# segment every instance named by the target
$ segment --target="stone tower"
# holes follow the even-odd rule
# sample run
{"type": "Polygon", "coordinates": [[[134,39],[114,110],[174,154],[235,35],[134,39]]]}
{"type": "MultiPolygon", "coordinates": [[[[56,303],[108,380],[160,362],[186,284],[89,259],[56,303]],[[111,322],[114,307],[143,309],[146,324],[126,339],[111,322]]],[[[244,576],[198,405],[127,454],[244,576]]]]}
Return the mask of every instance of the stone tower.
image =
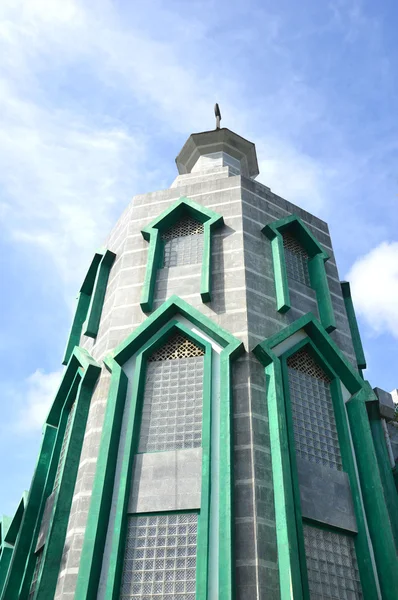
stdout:
{"type": "Polygon", "coordinates": [[[398,500],[393,451],[386,421],[393,421],[389,395],[377,388],[374,392],[362,376],[365,362],[348,282],[340,283],[327,223],[281,198],[255,180],[258,170],[255,145],[226,128],[191,135],[176,159],[179,174],[169,189],[134,197],[114,227],[103,247],[95,253],[81,287],[63,363],[65,371],[44,427],[41,450],[30,489],[12,518],[1,521],[0,600],[128,600],[258,600],[323,598],[396,600],[398,596],[398,500]]]}

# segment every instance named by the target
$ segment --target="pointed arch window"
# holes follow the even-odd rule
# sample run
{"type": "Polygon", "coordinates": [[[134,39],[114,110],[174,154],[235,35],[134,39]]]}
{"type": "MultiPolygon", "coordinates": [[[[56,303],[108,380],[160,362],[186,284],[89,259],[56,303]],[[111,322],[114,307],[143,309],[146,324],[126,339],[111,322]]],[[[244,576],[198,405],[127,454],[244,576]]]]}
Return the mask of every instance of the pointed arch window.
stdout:
{"type": "Polygon", "coordinates": [[[145,240],[149,241],[148,258],[140,305],[144,312],[151,312],[154,300],[158,269],[194,264],[201,265],[200,279],[198,281],[198,291],[203,302],[209,302],[211,298],[211,237],[213,230],[223,225],[223,220],[222,216],[187,198],[181,198],[147,226],[141,232],[145,240]]]}
{"type": "Polygon", "coordinates": [[[308,264],[309,256],[306,250],[294,235],[286,231],[283,235],[283,242],[285,258],[286,270],[288,280],[292,279],[301,283],[311,288],[311,285],[308,264]]]}
{"type": "Polygon", "coordinates": [[[203,257],[203,248],[204,228],[203,224],[186,214],[170,227],[162,232],[161,236],[163,243],[163,267],[166,268],[190,264],[201,264],[203,257]]]}
{"type": "Polygon", "coordinates": [[[265,226],[262,231],[270,241],[274,274],[276,301],[277,312],[284,313],[291,309],[290,292],[291,282],[298,282],[314,290],[321,322],[327,332],[331,332],[337,327],[324,263],[329,259],[329,256],[309,229],[296,215],[292,215],[276,221],[265,226]]]}
{"type": "Polygon", "coordinates": [[[343,470],[337,430],[330,385],[331,380],[321,367],[317,364],[312,356],[306,350],[302,349],[287,359],[289,392],[292,410],[294,435],[296,454],[306,461],[323,465],[332,469],[343,470]]]}

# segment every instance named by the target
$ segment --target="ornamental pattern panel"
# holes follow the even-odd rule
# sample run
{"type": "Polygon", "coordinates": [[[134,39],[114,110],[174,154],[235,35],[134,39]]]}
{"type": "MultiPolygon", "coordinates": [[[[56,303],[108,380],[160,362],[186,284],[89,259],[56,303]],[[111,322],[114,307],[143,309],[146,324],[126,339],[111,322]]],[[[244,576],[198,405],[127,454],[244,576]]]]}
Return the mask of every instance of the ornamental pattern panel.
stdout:
{"type": "Polygon", "coordinates": [[[148,600],[152,599],[165,600],[195,600],[198,515],[194,513],[168,514],[149,516],[128,517],[127,534],[120,596],[121,600],[135,599],[148,600]]]}
{"type": "Polygon", "coordinates": [[[286,268],[288,279],[292,279],[301,283],[309,287],[311,287],[308,265],[308,261],[309,257],[306,251],[294,236],[286,232],[283,236],[283,240],[286,268]]]}
{"type": "Polygon", "coordinates": [[[175,224],[161,234],[164,245],[163,267],[167,268],[172,267],[189,264],[197,264],[202,262],[203,250],[203,224],[193,219],[189,216],[184,216],[175,224]]]}

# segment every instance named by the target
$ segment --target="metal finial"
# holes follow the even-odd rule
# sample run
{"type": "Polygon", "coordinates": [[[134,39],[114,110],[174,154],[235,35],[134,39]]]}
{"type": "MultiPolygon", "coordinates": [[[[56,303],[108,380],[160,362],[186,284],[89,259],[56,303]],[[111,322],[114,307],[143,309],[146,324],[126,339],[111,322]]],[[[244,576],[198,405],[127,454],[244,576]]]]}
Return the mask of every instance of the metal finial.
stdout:
{"type": "Polygon", "coordinates": [[[220,109],[218,103],[216,103],[214,109],[214,111],[216,119],[216,129],[220,129],[221,114],[220,109]]]}

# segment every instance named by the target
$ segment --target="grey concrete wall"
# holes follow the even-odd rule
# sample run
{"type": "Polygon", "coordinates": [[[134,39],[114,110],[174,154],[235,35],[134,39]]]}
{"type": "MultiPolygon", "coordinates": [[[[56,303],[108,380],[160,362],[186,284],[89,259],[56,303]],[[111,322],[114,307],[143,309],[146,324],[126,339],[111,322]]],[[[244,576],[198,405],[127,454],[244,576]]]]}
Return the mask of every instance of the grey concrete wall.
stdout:
{"type": "MultiPolygon", "coordinates": [[[[327,224],[275,195],[265,186],[239,176],[231,176],[228,166],[209,173],[179,176],[170,189],[136,196],[121,216],[105,243],[117,255],[110,274],[98,336],[95,340],[83,336],[81,343],[99,362],[146,319],[139,305],[147,258],[148,244],[142,237],[140,230],[183,195],[224,216],[225,226],[214,234],[212,244],[212,263],[213,293],[212,302],[206,305],[201,302],[198,283],[200,268],[175,267],[158,276],[158,287],[154,310],[171,294],[177,294],[215,322],[243,341],[247,350],[310,310],[317,314],[313,291],[297,283],[291,293],[293,308],[283,316],[275,311],[275,293],[269,241],[260,232],[267,223],[292,213],[299,215],[331,255],[327,271],[338,328],[332,335],[349,360],[356,363],[327,224]]],[[[278,598],[278,574],[272,475],[264,376],[263,369],[253,356],[247,354],[235,364],[233,372],[235,541],[237,600],[254,600],[278,598]]],[[[109,373],[103,368],[91,404],[56,595],[57,599],[72,599],[76,579],[109,386],[109,373]]]]}

